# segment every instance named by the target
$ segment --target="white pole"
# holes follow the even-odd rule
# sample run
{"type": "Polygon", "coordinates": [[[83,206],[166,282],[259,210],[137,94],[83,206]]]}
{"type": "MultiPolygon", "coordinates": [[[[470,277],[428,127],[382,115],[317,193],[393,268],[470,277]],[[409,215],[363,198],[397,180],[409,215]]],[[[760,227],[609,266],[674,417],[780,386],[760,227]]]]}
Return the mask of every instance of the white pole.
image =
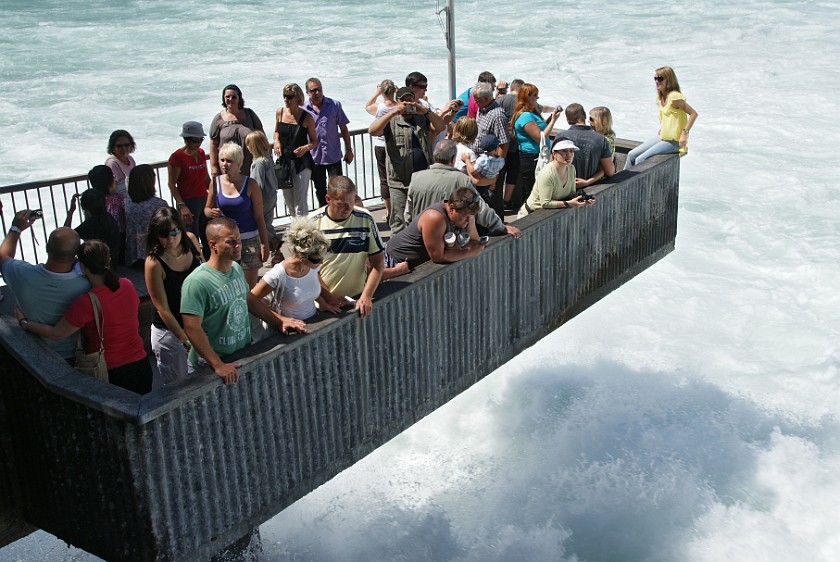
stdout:
{"type": "Polygon", "coordinates": [[[454,30],[454,0],[447,0],[446,13],[446,42],[449,53],[448,58],[448,63],[449,85],[450,99],[455,99],[457,94],[456,89],[455,51],[454,30]]]}

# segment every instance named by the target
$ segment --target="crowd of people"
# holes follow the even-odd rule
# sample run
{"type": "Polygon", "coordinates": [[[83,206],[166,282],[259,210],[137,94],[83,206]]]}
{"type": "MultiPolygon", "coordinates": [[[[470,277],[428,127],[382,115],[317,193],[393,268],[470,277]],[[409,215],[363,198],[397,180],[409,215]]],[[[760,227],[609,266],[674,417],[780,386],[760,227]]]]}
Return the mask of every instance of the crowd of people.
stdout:
{"type": "MultiPolygon", "coordinates": [[[[352,306],[363,318],[373,311],[373,295],[381,281],[405,274],[424,262],[452,263],[481,253],[491,236],[522,236],[518,228],[503,221],[506,209],[523,217],[539,209],[581,207],[596,203],[583,189],[615,173],[615,137],[609,108],[595,107],[588,114],[578,102],[564,108],[539,105],[539,88],[521,80],[498,82],[490,72],[482,72],[474,86],[436,110],[426,97],[427,77],[412,71],[399,89],[391,79],[382,81],[364,107],[374,117],[370,127],[391,236],[384,244],[372,214],[363,207],[352,180],[342,175],[342,164],[354,161],[347,119],[340,102],[325,96],[321,80],[312,77],[305,82],[307,98],[298,84],[286,84],[270,143],[258,115],[245,105],[241,90],[233,83],[222,90],[222,110],[211,120],[209,159],[201,147],[206,135],[200,121],[184,122],[180,135],[184,144],[168,158],[169,186],[175,206],[156,196],[154,170],[131,157],[137,145],[129,132],[118,129],[109,137],[106,162],[89,171],[90,189],[72,198],[66,222],[48,236],[46,263],[35,265],[14,258],[19,236],[39,217],[31,210],[18,211],[0,249],[0,271],[15,294],[20,328],[44,338],[46,344],[71,365],[79,354],[104,350],[109,382],[140,394],[151,391],[155,367],[164,385],[189,376],[201,365],[208,365],[226,384],[238,381],[238,365],[225,358],[269,333],[307,332],[306,321],[319,311],[335,313],[352,306]],[[117,265],[142,268],[154,310],[150,338],[156,365],[149,363],[138,333],[139,297],[132,282],[117,275],[117,265]],[[279,189],[293,220],[280,239],[272,223],[279,189]],[[309,181],[314,184],[318,208],[309,212],[309,181]],[[71,229],[78,203],[83,221],[71,229]],[[275,264],[260,280],[259,271],[270,261],[275,264]],[[283,241],[290,256],[277,259],[283,241]],[[564,115],[568,128],[558,132],[560,118],[564,115]]],[[[629,152],[627,168],[658,154],[683,151],[698,114],[687,104],[672,69],[663,66],[654,75],[660,116],[660,135],[629,152]]]]}

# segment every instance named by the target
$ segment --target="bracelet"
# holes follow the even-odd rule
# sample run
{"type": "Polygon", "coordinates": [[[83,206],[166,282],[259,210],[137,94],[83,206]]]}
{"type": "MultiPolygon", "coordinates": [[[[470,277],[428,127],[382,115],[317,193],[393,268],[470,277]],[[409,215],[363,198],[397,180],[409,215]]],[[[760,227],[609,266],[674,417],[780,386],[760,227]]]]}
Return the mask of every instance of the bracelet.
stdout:
{"type": "Polygon", "coordinates": [[[192,346],[191,345],[189,341],[190,340],[185,340],[182,344],[184,348],[188,351],[190,351],[192,346]]]}
{"type": "Polygon", "coordinates": [[[183,207],[187,207],[187,205],[183,202],[179,202],[177,205],[178,208],[183,207]]]}

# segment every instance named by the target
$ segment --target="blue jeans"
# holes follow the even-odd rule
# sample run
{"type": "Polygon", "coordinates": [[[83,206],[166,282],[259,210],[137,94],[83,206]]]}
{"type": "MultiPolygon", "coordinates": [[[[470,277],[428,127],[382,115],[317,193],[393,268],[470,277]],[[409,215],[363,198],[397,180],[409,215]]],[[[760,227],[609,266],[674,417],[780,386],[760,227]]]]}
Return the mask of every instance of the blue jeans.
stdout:
{"type": "Polygon", "coordinates": [[[662,141],[658,136],[643,143],[630,151],[627,157],[624,169],[640,164],[647,159],[653,156],[661,154],[677,153],[679,150],[679,143],[675,141],[662,141]]]}

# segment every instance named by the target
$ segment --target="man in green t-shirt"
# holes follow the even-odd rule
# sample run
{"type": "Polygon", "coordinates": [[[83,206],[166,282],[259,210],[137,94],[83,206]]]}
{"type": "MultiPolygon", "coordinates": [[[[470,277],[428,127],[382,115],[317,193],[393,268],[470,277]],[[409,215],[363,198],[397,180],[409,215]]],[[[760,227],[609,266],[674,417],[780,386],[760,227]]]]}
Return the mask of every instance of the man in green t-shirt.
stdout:
{"type": "Polygon", "coordinates": [[[238,381],[238,363],[226,363],[219,356],[230,355],[251,343],[249,312],[268,323],[275,326],[284,334],[291,330],[305,332],[305,324],[301,321],[284,317],[272,311],[265,302],[251,294],[241,267],[236,261],[241,258],[241,242],[240,233],[236,223],[227,218],[218,218],[209,222],[206,230],[211,257],[187,277],[182,286],[181,312],[185,331],[192,346],[189,358],[193,366],[199,366],[202,358],[227,385],[238,381]]]}

